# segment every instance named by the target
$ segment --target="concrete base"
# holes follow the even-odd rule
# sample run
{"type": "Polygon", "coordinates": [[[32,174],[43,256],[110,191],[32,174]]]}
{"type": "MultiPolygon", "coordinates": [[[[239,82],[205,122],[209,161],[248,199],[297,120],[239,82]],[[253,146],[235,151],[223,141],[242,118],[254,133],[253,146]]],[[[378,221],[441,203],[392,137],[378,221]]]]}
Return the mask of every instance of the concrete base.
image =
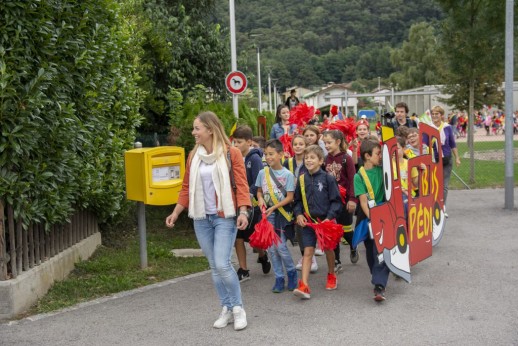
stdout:
{"type": "Polygon", "coordinates": [[[24,272],[15,279],[4,281],[0,281],[0,319],[10,319],[25,311],[41,297],[46,294],[55,281],[63,280],[74,268],[75,263],[89,258],[101,243],[101,234],[97,232],[79,243],[62,252],[28,271],[24,272]]]}
{"type": "Polygon", "coordinates": [[[204,256],[204,255],[201,249],[174,249],[170,251],[172,252],[175,257],[200,257],[204,256]]]}

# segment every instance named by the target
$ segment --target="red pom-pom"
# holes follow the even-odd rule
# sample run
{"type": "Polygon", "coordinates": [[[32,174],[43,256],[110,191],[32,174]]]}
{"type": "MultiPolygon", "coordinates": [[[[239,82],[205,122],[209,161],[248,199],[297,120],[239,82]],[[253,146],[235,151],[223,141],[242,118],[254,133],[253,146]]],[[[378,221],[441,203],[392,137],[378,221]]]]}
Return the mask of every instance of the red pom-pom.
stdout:
{"type": "Polygon", "coordinates": [[[273,225],[267,220],[266,213],[263,212],[261,221],[256,224],[254,230],[253,234],[249,237],[249,245],[254,248],[263,249],[265,250],[275,244],[276,245],[282,241],[275,231],[273,225]]]}
{"type": "Polygon", "coordinates": [[[321,112],[318,108],[315,112],[315,115],[320,115],[321,113],[321,112]]]}
{"type": "Polygon", "coordinates": [[[322,125],[321,128],[322,131],[329,130],[337,130],[341,131],[344,135],[345,140],[349,143],[355,138],[357,137],[356,130],[356,124],[352,118],[347,118],[343,120],[338,120],[334,122],[322,125]]]}
{"type": "Polygon", "coordinates": [[[339,192],[343,203],[345,206],[346,200],[346,195],[347,191],[346,188],[341,185],[339,185],[339,192]]]}
{"type": "Polygon", "coordinates": [[[292,157],[294,156],[294,152],[292,148],[292,136],[288,135],[289,134],[285,134],[280,137],[279,136],[279,141],[282,143],[284,152],[289,153],[289,156],[292,157]]]}
{"type": "Polygon", "coordinates": [[[338,107],[336,105],[332,105],[330,108],[330,113],[334,116],[336,116],[338,113],[338,107]]]}
{"type": "Polygon", "coordinates": [[[313,106],[309,106],[305,103],[300,103],[296,106],[290,110],[290,124],[295,124],[299,128],[305,127],[307,123],[311,120],[315,113],[315,110],[313,106]]]}
{"type": "Polygon", "coordinates": [[[307,217],[306,225],[314,229],[319,246],[322,251],[334,250],[341,239],[343,235],[343,230],[342,225],[338,224],[333,220],[327,220],[317,223],[313,223],[309,217],[307,217]]]}

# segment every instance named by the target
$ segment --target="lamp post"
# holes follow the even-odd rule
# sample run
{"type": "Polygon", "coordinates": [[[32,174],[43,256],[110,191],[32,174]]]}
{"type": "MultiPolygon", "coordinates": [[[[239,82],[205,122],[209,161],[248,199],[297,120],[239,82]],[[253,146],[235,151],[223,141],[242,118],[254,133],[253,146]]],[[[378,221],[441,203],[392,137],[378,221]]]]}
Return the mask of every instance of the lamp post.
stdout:
{"type": "Polygon", "coordinates": [[[269,109],[270,113],[272,111],[272,107],[271,92],[271,76],[269,71],[268,74],[268,95],[269,109]]]}
{"type": "Polygon", "coordinates": [[[278,95],[276,85],[279,79],[278,78],[276,79],[272,79],[274,90],[274,109],[275,113],[277,111],[278,103],[278,95]]]}
{"type": "MultiPolygon", "coordinates": [[[[260,49],[259,45],[256,41],[255,43],[257,54],[257,71],[258,91],[258,109],[260,114],[262,111],[262,104],[261,100],[262,96],[261,79],[260,56],[260,49]]],[[[249,37],[252,38],[264,35],[259,33],[257,34],[249,34],[249,37]]]]}
{"type": "MultiPolygon", "coordinates": [[[[378,99],[378,113],[381,117],[381,102],[379,96],[378,99]]],[[[380,92],[381,88],[380,77],[378,77],[378,93],[380,92]]]]}

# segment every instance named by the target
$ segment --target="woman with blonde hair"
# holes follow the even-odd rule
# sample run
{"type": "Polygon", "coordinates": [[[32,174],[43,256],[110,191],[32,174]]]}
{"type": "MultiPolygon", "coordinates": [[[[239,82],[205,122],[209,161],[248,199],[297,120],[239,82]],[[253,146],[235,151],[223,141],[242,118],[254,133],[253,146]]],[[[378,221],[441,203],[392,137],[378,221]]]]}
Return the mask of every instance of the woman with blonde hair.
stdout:
{"type": "Polygon", "coordinates": [[[233,321],[235,330],[244,329],[247,325],[246,314],[243,308],[240,286],[237,274],[231,263],[231,255],[237,232],[237,228],[241,230],[246,228],[248,224],[248,209],[251,204],[243,157],[239,149],[232,147],[219,118],[213,112],[202,112],[194,119],[192,132],[196,145],[189,155],[182,185],[178,200],[173,212],[166,218],[166,226],[173,228],[181,212],[188,208],[188,214],[194,221],[194,228],[197,239],[203,252],[207,258],[211,269],[213,282],[223,308],[221,314],[214,324],[213,328],[223,328],[233,321]]]}

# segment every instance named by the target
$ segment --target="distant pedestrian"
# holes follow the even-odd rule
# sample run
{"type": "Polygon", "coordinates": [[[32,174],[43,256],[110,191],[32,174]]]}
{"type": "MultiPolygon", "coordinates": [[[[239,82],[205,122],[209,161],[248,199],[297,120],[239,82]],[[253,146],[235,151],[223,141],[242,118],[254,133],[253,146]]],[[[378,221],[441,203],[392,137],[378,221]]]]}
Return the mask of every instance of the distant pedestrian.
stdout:
{"type": "Polygon", "coordinates": [[[296,89],[292,89],[290,92],[290,95],[287,99],[285,103],[285,104],[290,110],[299,104],[300,102],[296,95],[296,89]]]}
{"type": "Polygon", "coordinates": [[[243,157],[239,149],[232,147],[219,118],[213,112],[202,112],[194,120],[192,133],[196,143],[188,158],[181,191],[174,211],[166,219],[166,225],[172,228],[183,211],[188,208],[188,214],[194,221],[194,228],[197,239],[209,263],[211,269],[213,282],[223,309],[219,317],[214,323],[213,328],[223,328],[234,319],[234,330],[244,329],[247,325],[246,313],[243,307],[240,285],[237,274],[231,263],[231,255],[236,237],[237,229],[244,230],[248,224],[248,208],[251,207],[249,191],[243,157]],[[237,189],[233,190],[231,173],[237,189]]]}

